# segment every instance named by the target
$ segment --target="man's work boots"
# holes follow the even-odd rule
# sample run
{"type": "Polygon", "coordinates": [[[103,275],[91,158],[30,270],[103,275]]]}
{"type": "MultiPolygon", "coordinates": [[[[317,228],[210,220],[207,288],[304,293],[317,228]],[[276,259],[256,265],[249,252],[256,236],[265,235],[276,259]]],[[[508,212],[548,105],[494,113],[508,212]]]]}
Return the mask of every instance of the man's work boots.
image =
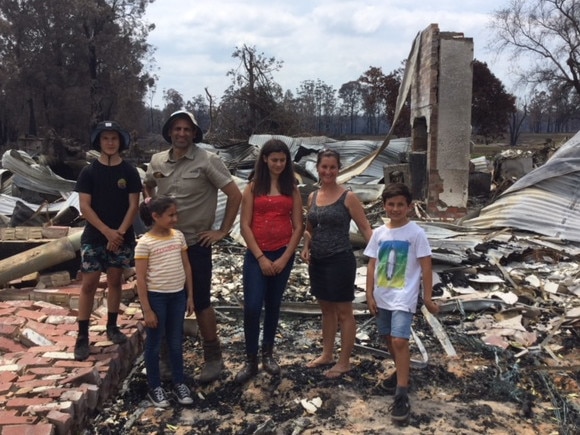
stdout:
{"type": "Polygon", "coordinates": [[[224,367],[220,343],[218,338],[213,341],[203,341],[204,365],[197,379],[200,383],[209,383],[219,378],[224,367]]]}

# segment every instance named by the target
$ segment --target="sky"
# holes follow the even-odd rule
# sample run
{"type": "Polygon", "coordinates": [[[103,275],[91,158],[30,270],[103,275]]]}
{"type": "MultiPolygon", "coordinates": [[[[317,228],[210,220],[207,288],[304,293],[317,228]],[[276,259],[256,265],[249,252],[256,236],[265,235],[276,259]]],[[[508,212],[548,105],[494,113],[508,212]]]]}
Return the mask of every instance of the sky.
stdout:
{"type": "Polygon", "coordinates": [[[205,87],[218,100],[232,83],[226,72],[238,67],[239,61],[231,56],[236,47],[255,46],[257,52],[284,62],[281,70],[273,74],[274,81],[295,94],[303,81],[318,79],[338,91],[342,84],[357,79],[371,67],[381,67],[384,74],[388,74],[401,66],[401,62],[407,58],[415,36],[431,24],[438,24],[440,31],[458,32],[474,40],[474,57],[488,64],[489,69],[504,83],[508,92],[515,80],[510,74],[509,63],[488,48],[493,35],[489,27],[490,18],[493,11],[506,7],[508,0],[349,0],[157,0],[148,6],[145,19],[157,27],[149,34],[148,41],[155,49],[155,65],[152,72],[158,76],[157,90],[147,103],[162,108],[163,90],[176,89],[186,101],[198,95],[205,95],[205,87]]]}

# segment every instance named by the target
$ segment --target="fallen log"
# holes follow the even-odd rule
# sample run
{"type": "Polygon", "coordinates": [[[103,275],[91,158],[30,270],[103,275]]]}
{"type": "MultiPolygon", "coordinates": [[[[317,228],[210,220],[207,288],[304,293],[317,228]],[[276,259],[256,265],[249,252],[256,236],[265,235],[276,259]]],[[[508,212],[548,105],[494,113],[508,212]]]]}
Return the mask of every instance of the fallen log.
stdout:
{"type": "Polygon", "coordinates": [[[4,285],[15,279],[20,278],[34,272],[43,270],[75,258],[77,252],[80,248],[80,240],[82,233],[80,231],[68,236],[60,238],[20,253],[0,261],[0,286],[4,285]]]}

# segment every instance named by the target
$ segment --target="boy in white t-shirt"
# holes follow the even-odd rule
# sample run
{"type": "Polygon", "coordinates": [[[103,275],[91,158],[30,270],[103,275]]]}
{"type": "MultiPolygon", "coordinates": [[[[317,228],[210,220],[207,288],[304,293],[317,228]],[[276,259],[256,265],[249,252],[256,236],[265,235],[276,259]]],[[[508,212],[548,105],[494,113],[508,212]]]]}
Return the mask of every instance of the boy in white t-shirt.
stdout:
{"type": "Polygon", "coordinates": [[[429,312],[436,314],[439,310],[438,305],[432,301],[432,277],[431,250],[424,230],[407,218],[413,198],[408,187],[400,182],[386,186],[382,196],[385,211],[390,221],[375,230],[364,252],[369,258],[367,269],[366,293],[369,310],[376,318],[379,334],[384,337],[388,349],[394,359],[396,372],[383,383],[385,389],[395,393],[395,400],[389,409],[393,420],[404,421],[408,419],[410,412],[408,393],[410,362],[409,340],[411,333],[411,325],[418,301],[422,278],[424,303],[429,312]]]}

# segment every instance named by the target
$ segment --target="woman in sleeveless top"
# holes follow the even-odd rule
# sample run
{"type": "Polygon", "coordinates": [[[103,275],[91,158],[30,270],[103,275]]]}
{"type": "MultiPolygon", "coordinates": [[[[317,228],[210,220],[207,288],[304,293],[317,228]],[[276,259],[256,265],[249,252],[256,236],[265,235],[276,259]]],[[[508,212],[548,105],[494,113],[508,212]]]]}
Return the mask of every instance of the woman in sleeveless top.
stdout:
{"type": "Polygon", "coordinates": [[[319,152],[316,166],[319,177],[320,189],[310,194],[308,201],[307,225],[304,237],[304,247],[300,256],[309,264],[311,292],[317,299],[322,311],[322,354],[307,364],[309,368],[333,364],[334,360],[334,343],[336,334],[340,326],[341,338],[341,349],[338,361],[324,374],[328,378],[338,378],[350,370],[350,357],[355,341],[356,327],[352,304],[354,297],[354,285],[356,269],[356,262],[350,242],[349,231],[351,218],[355,222],[367,243],[373,233],[361,203],[354,193],[337,184],[337,178],[340,167],[340,156],[335,150],[323,150],[319,152]]]}
{"type": "Polygon", "coordinates": [[[304,228],[301,197],[296,184],[290,152],[285,143],[276,139],[271,139],[264,144],[257,159],[253,177],[243,193],[241,212],[241,233],[247,245],[243,269],[244,303],[244,328],[246,351],[246,364],[236,376],[236,382],[245,383],[258,373],[258,352],[261,310],[264,305],[263,337],[262,342],[262,368],[271,375],[280,375],[280,368],[273,356],[274,340],[278,323],[282,298],[294,260],[295,251],[302,236],[304,228]]]}

